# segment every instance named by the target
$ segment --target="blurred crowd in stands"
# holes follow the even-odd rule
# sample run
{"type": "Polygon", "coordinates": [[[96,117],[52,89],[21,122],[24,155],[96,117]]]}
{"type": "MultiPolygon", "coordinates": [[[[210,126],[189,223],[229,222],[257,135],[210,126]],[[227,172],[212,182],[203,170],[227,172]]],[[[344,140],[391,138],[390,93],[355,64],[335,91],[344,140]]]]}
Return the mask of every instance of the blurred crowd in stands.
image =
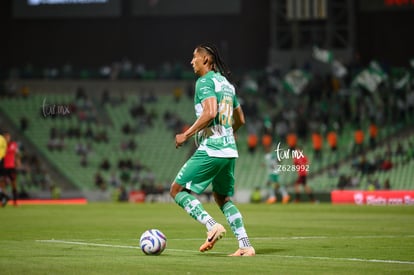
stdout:
{"type": "MultiPolygon", "coordinates": [[[[254,77],[246,75],[240,82],[242,100],[247,119],[248,137],[247,141],[249,152],[254,153],[260,148],[265,148],[279,143],[286,144],[292,149],[298,145],[311,147],[313,151],[311,162],[318,164],[321,171],[327,168],[337,177],[338,162],[348,159],[352,159],[353,166],[363,177],[377,170],[387,171],[397,164],[403,165],[414,158],[413,145],[410,141],[403,139],[396,144],[390,144],[389,129],[397,126],[401,129],[408,128],[414,121],[414,68],[391,68],[383,63],[381,67],[385,76],[374,90],[370,90],[362,85],[355,85],[355,78],[364,69],[357,59],[346,65],[348,74],[340,78],[333,73],[323,73],[313,70],[311,64],[305,64],[303,69],[312,72],[312,78],[303,90],[298,93],[293,93],[285,88],[284,73],[277,68],[268,68],[266,72],[254,77]],[[374,160],[368,157],[367,153],[376,149],[378,145],[387,147],[386,153],[377,155],[374,160]],[[344,132],[353,132],[353,137],[344,142],[343,137],[344,132]],[[339,150],[342,154],[342,159],[338,159],[339,150]],[[404,154],[404,162],[399,158],[404,154]],[[344,151],[349,153],[344,155],[344,151]]],[[[356,184],[343,184],[343,180],[339,187],[363,187],[356,184]]],[[[388,189],[391,183],[387,179],[384,184],[388,189]]],[[[348,179],[352,175],[341,175],[348,179]]],[[[373,184],[377,189],[379,184],[373,184]]]]}
{"type": "Polygon", "coordinates": [[[125,57],[122,60],[113,62],[112,64],[106,64],[99,67],[92,67],[88,68],[82,67],[80,68],[68,62],[67,62],[61,66],[54,66],[40,67],[30,63],[28,63],[20,67],[14,67],[6,71],[0,71],[0,78],[17,79],[15,78],[28,79],[106,79],[110,80],[127,79],[194,79],[194,75],[191,70],[189,71],[185,69],[181,62],[165,62],[157,68],[148,68],[145,64],[139,63],[134,64],[129,58],[125,57]]]}

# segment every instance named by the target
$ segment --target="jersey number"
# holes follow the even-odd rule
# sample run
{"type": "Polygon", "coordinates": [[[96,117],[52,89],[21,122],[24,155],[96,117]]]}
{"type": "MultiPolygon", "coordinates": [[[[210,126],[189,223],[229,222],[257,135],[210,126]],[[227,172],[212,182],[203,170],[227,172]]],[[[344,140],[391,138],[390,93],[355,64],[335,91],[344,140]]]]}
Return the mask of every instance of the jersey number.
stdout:
{"type": "Polygon", "coordinates": [[[219,106],[219,121],[220,125],[232,126],[232,113],[233,109],[232,107],[233,103],[231,99],[225,97],[220,101],[219,106]]]}

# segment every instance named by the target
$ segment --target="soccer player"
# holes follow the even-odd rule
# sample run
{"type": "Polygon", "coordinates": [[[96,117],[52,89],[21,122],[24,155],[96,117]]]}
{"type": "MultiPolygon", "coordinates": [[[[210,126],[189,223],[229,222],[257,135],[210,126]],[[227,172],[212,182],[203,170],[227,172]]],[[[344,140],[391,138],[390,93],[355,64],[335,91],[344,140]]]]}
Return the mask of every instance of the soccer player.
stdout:
{"type": "Polygon", "coordinates": [[[10,133],[5,133],[4,136],[7,142],[7,148],[6,153],[4,159],[4,178],[1,184],[1,189],[5,189],[6,184],[10,183],[12,190],[13,204],[17,207],[17,180],[16,182],[17,175],[16,168],[19,164],[19,153],[18,146],[16,142],[11,140],[11,136],[10,133]]]}
{"type": "Polygon", "coordinates": [[[191,192],[201,194],[211,183],[213,195],[217,204],[225,216],[231,228],[239,243],[239,249],[228,256],[255,256],[255,251],[250,242],[243,221],[241,213],[233,203],[231,197],[234,193],[234,174],[235,162],[238,155],[234,134],[245,122],[244,114],[236,96],[234,87],[228,80],[230,74],[215,45],[211,44],[201,44],[195,48],[191,62],[195,74],[199,77],[196,82],[194,99],[196,120],[188,129],[175,137],[176,149],[194,135],[198,146],[197,150],[181,168],[170,188],[170,193],[175,202],[197,221],[206,226],[208,232],[206,241],[200,246],[199,251],[204,252],[213,248],[216,242],[224,236],[226,232],[225,228],[220,224],[206,211],[201,203],[191,192]]]}
{"type": "MultiPolygon", "coordinates": [[[[299,154],[298,154],[294,157],[293,161],[296,168],[295,168],[298,173],[298,177],[296,181],[294,186],[295,190],[295,202],[299,202],[300,200],[300,186],[302,185],[311,202],[315,202],[313,192],[309,185],[307,185],[307,178],[309,167],[309,163],[307,158],[303,153],[299,154]]],[[[297,151],[300,151],[300,148],[296,148],[297,151]]]]}
{"type": "Polygon", "coordinates": [[[266,151],[264,158],[268,174],[267,186],[269,187],[269,196],[266,202],[270,204],[276,203],[277,200],[276,195],[277,190],[282,196],[282,203],[285,204],[289,203],[290,197],[288,193],[287,194],[286,188],[282,185],[280,185],[279,181],[278,162],[276,152],[267,146],[266,151]]]}
{"type": "Polygon", "coordinates": [[[4,183],[3,185],[5,169],[4,168],[4,157],[6,153],[7,149],[7,141],[4,135],[0,135],[0,197],[1,203],[3,207],[6,206],[9,198],[8,197],[4,192],[4,183]]]}

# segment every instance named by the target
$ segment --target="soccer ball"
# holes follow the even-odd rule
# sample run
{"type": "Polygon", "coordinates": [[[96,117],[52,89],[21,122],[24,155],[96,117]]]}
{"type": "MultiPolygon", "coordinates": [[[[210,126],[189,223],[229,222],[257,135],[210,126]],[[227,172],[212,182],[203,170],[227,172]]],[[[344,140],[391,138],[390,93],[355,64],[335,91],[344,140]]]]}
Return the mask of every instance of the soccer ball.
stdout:
{"type": "Polygon", "coordinates": [[[166,242],[167,240],[165,236],[160,230],[156,229],[150,229],[148,230],[147,230],[141,235],[140,240],[140,247],[145,254],[148,255],[160,255],[164,250],[166,246],[166,242]]]}

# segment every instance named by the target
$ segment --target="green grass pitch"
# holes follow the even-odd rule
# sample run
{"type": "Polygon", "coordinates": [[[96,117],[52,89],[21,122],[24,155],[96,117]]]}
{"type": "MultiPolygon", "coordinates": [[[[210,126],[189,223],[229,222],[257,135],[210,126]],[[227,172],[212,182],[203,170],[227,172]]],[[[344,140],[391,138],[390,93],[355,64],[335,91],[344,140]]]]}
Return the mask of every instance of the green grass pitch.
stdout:
{"type": "Polygon", "coordinates": [[[226,237],[218,242],[213,250],[205,253],[198,252],[198,248],[205,238],[205,228],[189,217],[183,210],[173,203],[143,204],[90,203],[85,205],[12,206],[0,209],[0,274],[198,274],[390,274],[414,274],[414,208],[410,206],[362,206],[321,204],[257,205],[246,204],[238,205],[243,215],[247,230],[257,253],[256,257],[226,257],[237,249],[237,243],[222,214],[214,204],[205,204],[205,208],[220,222],[224,224],[228,231],[226,237]],[[138,247],[139,237],[144,230],[158,227],[167,237],[167,249],[159,256],[146,256],[138,247]]]}

